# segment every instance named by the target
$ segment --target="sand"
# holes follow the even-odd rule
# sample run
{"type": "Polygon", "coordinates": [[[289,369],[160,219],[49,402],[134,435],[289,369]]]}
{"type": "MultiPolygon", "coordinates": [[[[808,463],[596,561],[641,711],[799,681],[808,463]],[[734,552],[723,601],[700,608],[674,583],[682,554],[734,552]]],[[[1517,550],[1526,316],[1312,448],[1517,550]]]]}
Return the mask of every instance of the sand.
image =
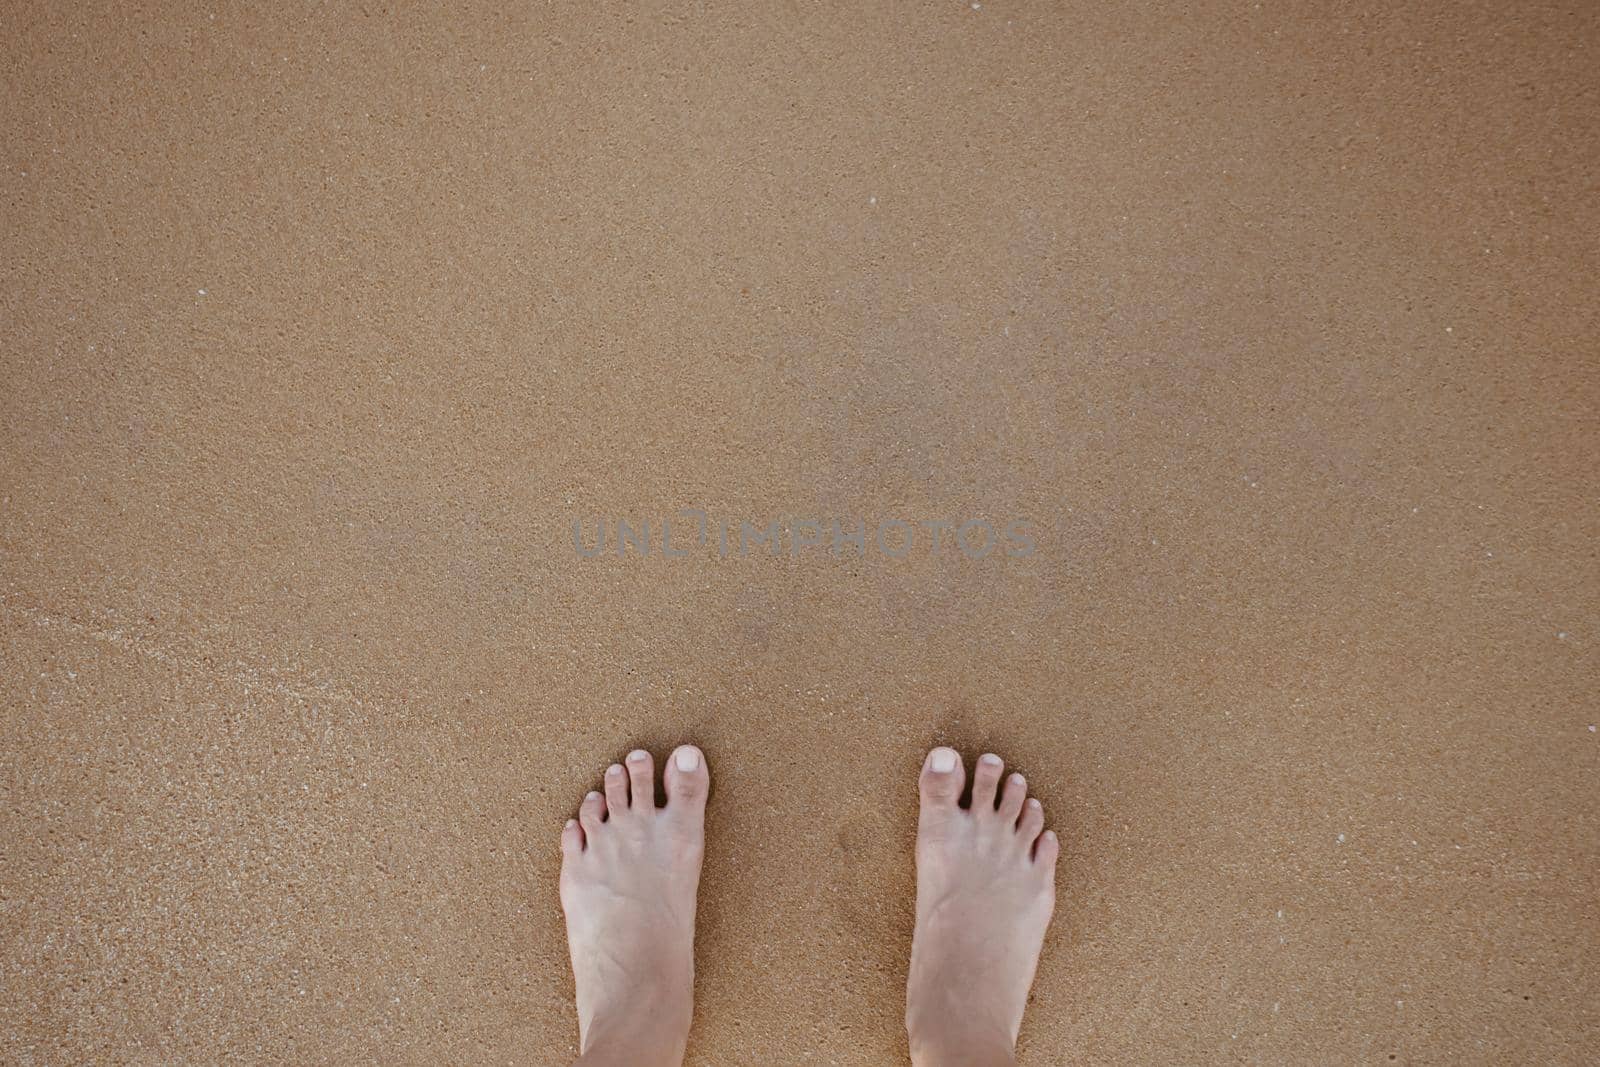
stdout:
{"type": "Polygon", "coordinates": [[[901,1002],[911,924],[914,772],[930,744],[999,752],[1028,776],[1065,843],[1061,901],[1023,1032],[1023,1063],[1572,1063],[1600,1056],[1597,343],[1600,16],[1585,4],[982,5],[8,5],[5,24],[0,492],[0,1062],[565,1063],[577,1038],[555,886],[558,830],[605,764],[633,746],[700,742],[714,769],[692,1064],[892,1064],[905,1054],[901,1002]],[[1033,550],[970,555],[924,526],[901,559],[875,541],[892,522],[1027,523],[1033,550]],[[584,558],[572,534],[648,522],[651,550],[584,558]],[[720,551],[717,529],[780,522],[780,550],[720,551]]]}

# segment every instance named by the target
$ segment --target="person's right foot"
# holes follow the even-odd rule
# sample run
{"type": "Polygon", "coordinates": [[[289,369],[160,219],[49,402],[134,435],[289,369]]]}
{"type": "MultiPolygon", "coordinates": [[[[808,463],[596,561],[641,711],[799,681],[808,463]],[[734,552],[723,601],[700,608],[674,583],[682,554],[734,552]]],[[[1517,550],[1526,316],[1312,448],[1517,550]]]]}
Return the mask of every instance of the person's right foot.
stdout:
{"type": "Polygon", "coordinates": [[[1027,799],[1023,776],[1012,774],[996,797],[1004,766],[992,753],[980,757],[974,776],[970,811],[959,806],[966,774],[954,749],[934,748],[925,761],[920,780],[921,805],[916,849],[917,881],[916,921],[908,983],[906,1020],[913,1062],[921,1067],[958,1064],[969,1067],[1012,1063],[1014,1047],[1054,903],[1054,875],[1060,847],[1055,833],[1043,830],[1043,810],[1037,799],[1027,799]]]}

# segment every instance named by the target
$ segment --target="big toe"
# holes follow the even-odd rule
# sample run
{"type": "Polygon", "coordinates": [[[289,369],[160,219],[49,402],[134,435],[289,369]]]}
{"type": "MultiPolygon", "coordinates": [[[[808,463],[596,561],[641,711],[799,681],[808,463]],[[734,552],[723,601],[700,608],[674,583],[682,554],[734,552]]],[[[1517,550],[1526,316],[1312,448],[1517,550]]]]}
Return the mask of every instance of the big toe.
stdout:
{"type": "Polygon", "coordinates": [[[703,752],[695,745],[681,745],[669,757],[664,777],[668,801],[668,811],[683,817],[702,819],[710,784],[709,768],[703,752]]]}
{"type": "Polygon", "coordinates": [[[965,774],[960,755],[953,749],[941,746],[931,750],[925,760],[919,783],[921,799],[924,808],[957,808],[965,782],[965,774]]]}

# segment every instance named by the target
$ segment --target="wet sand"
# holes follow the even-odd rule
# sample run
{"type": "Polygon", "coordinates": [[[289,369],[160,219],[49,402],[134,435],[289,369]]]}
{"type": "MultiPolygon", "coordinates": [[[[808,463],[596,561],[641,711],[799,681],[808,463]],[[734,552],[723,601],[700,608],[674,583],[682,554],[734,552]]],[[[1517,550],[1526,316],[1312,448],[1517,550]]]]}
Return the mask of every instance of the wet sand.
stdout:
{"type": "Polygon", "coordinates": [[[1596,467],[1600,17],[1585,5],[1030,5],[1026,4],[374,7],[12,4],[6,11],[0,303],[0,1060],[7,1062],[565,1063],[577,1037],[556,892],[557,832],[604,765],[633,746],[700,742],[714,767],[691,1063],[883,1065],[901,1056],[917,764],[932,743],[999,752],[1030,778],[1065,846],[1061,901],[1023,1033],[1023,1063],[1586,1063],[1600,1046],[1600,772],[1596,467]],[[924,528],[903,558],[846,543],[721,554],[717,523],[1029,522],[1035,551],[971,556],[924,528]],[[572,535],[602,519],[651,523],[651,551],[583,557],[572,535]],[[669,558],[658,529],[686,508],[711,517],[706,543],[669,558]]]}

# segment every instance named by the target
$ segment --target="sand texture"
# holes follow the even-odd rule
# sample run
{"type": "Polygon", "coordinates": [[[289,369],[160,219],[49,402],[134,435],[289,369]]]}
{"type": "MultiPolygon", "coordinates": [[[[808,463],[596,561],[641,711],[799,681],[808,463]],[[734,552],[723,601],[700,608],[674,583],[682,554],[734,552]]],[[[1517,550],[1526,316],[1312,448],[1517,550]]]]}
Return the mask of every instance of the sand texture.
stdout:
{"type": "Polygon", "coordinates": [[[577,1038],[556,886],[558,830],[608,760],[695,739],[715,772],[702,898],[694,1066],[901,1063],[917,766],[932,743],[999,752],[1029,777],[1066,849],[1060,905],[1023,1032],[1023,1064],[1583,1064],[1600,1059],[1600,463],[1600,9],[1591,3],[1306,3],[78,4],[22,0],[5,5],[0,202],[0,1063],[565,1064],[577,1038]],[[982,558],[924,526],[899,557],[876,542],[895,523],[1027,523],[1032,552],[1005,541],[982,558]],[[736,550],[740,523],[780,523],[780,550],[736,550]],[[616,520],[650,525],[649,551],[615,552],[616,520]]]}

